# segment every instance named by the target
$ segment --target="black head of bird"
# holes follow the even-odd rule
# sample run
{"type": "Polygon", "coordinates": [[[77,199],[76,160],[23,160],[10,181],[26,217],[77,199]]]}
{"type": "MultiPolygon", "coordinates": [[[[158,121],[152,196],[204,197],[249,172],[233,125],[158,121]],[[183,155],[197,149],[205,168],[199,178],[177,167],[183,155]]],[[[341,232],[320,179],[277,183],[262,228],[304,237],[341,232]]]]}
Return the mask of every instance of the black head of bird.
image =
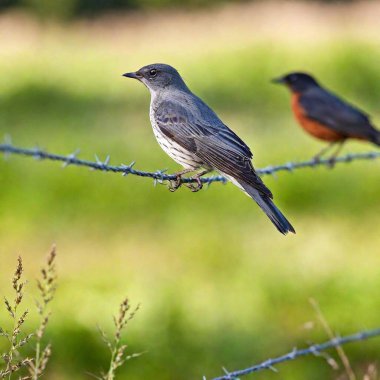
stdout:
{"type": "Polygon", "coordinates": [[[283,84],[290,88],[291,91],[296,92],[302,92],[311,88],[315,87],[319,87],[318,82],[310,75],[306,73],[300,72],[294,72],[287,74],[278,78],[272,79],[272,83],[283,84]]]}

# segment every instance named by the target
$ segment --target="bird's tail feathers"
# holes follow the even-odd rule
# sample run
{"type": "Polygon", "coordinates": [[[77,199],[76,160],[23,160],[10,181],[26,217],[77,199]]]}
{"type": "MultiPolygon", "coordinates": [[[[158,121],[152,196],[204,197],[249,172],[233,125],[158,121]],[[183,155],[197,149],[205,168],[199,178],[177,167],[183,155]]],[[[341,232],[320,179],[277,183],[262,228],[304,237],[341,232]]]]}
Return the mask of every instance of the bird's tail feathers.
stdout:
{"type": "Polygon", "coordinates": [[[269,197],[261,193],[255,188],[251,185],[239,181],[240,186],[251,196],[265,213],[271,221],[281,233],[285,235],[289,232],[296,233],[293,227],[290,223],[269,197]]]}

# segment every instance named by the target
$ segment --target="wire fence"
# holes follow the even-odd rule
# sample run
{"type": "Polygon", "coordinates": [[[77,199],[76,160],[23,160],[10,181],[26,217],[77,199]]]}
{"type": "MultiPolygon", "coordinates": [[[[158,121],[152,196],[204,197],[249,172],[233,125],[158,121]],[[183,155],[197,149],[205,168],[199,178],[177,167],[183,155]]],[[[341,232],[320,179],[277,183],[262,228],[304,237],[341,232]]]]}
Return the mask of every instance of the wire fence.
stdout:
{"type": "Polygon", "coordinates": [[[214,378],[211,380],[237,380],[241,377],[252,373],[264,370],[271,370],[277,372],[275,365],[296,359],[302,356],[313,355],[318,356],[322,356],[322,352],[323,352],[331,348],[337,347],[349,343],[361,341],[380,336],[380,328],[361,332],[355,334],[342,337],[336,337],[323,343],[310,346],[305,349],[299,349],[295,348],[290,352],[288,353],[273,359],[268,359],[261,363],[241,370],[230,372],[224,369],[225,374],[219,377],[214,378]]]}
{"type": "MultiPolygon", "coordinates": [[[[49,152],[38,147],[30,148],[25,148],[14,146],[8,137],[3,144],[0,144],[0,152],[3,152],[6,158],[10,155],[18,155],[30,157],[40,160],[47,160],[61,162],[65,168],[70,165],[85,167],[94,170],[106,172],[119,173],[125,176],[130,175],[134,175],[153,179],[155,184],[178,179],[175,174],[166,174],[166,169],[153,172],[138,170],[134,168],[135,162],[133,162],[128,165],[123,164],[116,166],[110,164],[110,156],[107,156],[104,161],[100,160],[95,154],[95,161],[85,160],[78,158],[79,150],[67,155],[62,155],[49,152]]],[[[343,337],[336,337],[330,340],[320,344],[316,344],[304,349],[294,349],[288,353],[273,359],[268,359],[259,364],[243,369],[230,372],[224,369],[225,374],[211,380],[237,380],[241,377],[252,373],[267,370],[277,371],[275,366],[281,363],[293,360],[302,356],[312,355],[319,356],[326,350],[343,345],[348,343],[361,341],[380,336],[380,328],[378,329],[370,330],[343,337]]],[[[331,161],[328,159],[312,159],[298,162],[289,162],[284,164],[267,166],[256,170],[260,176],[267,175],[273,175],[279,172],[291,172],[305,168],[331,167],[331,161]]],[[[336,158],[334,162],[334,166],[340,164],[363,160],[373,160],[380,159],[380,151],[372,151],[363,153],[350,153],[336,158]]],[[[201,178],[202,183],[209,184],[216,182],[220,182],[224,183],[228,180],[222,176],[215,175],[201,178]]],[[[183,183],[195,182],[195,179],[191,178],[181,178],[183,183]]]]}
{"type": "MultiPolygon", "coordinates": [[[[153,179],[155,183],[159,182],[176,180],[175,174],[166,174],[167,169],[150,172],[134,169],[135,162],[134,161],[127,165],[123,164],[116,166],[110,164],[110,156],[107,156],[103,162],[95,155],[95,161],[85,160],[78,158],[79,150],[67,155],[62,155],[49,152],[38,147],[32,148],[25,148],[14,146],[8,138],[3,144],[0,144],[0,152],[4,153],[6,157],[10,155],[19,155],[32,157],[38,160],[48,160],[62,162],[64,167],[71,165],[78,166],[87,167],[91,169],[106,172],[121,173],[123,176],[134,175],[153,179]]],[[[257,169],[256,171],[260,176],[269,175],[273,175],[279,172],[291,172],[304,168],[331,167],[331,161],[328,159],[311,159],[306,161],[294,162],[288,162],[284,164],[276,165],[272,165],[257,169]]],[[[371,151],[363,153],[350,153],[336,158],[334,162],[334,166],[339,164],[348,163],[361,160],[375,160],[380,158],[380,151],[371,151]]],[[[202,183],[209,184],[216,182],[226,183],[228,179],[219,175],[201,178],[202,183]]],[[[186,183],[196,182],[194,178],[189,177],[187,178],[182,178],[181,182],[186,183]]]]}

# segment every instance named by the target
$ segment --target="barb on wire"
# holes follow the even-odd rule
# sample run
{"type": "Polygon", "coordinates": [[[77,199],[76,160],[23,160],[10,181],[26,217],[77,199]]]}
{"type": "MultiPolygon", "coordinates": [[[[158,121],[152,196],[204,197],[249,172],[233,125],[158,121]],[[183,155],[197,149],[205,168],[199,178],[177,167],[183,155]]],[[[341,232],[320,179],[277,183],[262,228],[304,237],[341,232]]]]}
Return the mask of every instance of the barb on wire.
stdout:
{"type": "MultiPolygon", "coordinates": [[[[49,160],[62,162],[64,167],[71,165],[87,167],[96,170],[107,172],[121,173],[124,177],[130,174],[154,179],[154,183],[161,183],[164,181],[176,180],[176,176],[172,174],[165,174],[167,169],[150,172],[134,169],[135,161],[128,165],[122,164],[118,166],[110,165],[110,156],[108,155],[103,162],[99,157],[95,155],[95,161],[82,160],[78,158],[79,150],[67,155],[61,155],[47,152],[38,147],[32,148],[22,148],[14,146],[8,136],[2,145],[0,143],[0,152],[3,152],[7,157],[12,154],[33,157],[39,160],[49,160]]],[[[264,167],[256,170],[260,176],[267,175],[272,175],[278,172],[284,171],[291,172],[298,169],[305,168],[313,168],[323,166],[331,166],[331,161],[328,159],[310,160],[298,162],[289,162],[284,164],[264,167]]],[[[335,164],[347,163],[358,160],[374,160],[380,158],[380,151],[373,151],[362,153],[352,153],[342,156],[336,158],[335,164]]],[[[209,184],[216,182],[226,183],[228,179],[219,175],[207,177],[201,177],[202,183],[209,184]]],[[[191,178],[182,178],[183,183],[195,182],[197,180],[191,178]]]]}
{"type": "Polygon", "coordinates": [[[240,370],[229,372],[223,368],[225,374],[219,377],[214,378],[213,380],[237,380],[241,377],[252,373],[264,370],[271,370],[277,372],[275,365],[288,361],[290,361],[302,356],[313,355],[319,356],[325,350],[343,345],[348,343],[361,341],[380,336],[380,328],[376,329],[365,331],[343,337],[336,337],[330,340],[320,344],[316,344],[304,349],[299,349],[295,348],[290,352],[288,353],[273,359],[269,359],[259,364],[240,370]]]}

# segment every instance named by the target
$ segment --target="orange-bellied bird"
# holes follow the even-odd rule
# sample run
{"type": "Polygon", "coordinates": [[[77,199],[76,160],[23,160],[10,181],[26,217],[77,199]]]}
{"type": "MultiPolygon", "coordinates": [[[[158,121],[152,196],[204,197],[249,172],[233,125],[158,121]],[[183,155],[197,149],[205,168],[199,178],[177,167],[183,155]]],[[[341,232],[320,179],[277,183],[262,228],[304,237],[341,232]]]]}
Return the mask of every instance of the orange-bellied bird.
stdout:
{"type": "Polygon", "coordinates": [[[319,139],[330,142],[330,144],[314,157],[318,159],[331,147],[338,142],[339,145],[337,151],[330,157],[331,163],[333,163],[343,144],[349,138],[364,140],[368,141],[380,146],[380,131],[376,130],[372,124],[368,115],[357,108],[341,99],[321,86],[311,75],[300,72],[294,72],[273,80],[274,83],[278,83],[286,85],[292,93],[292,109],[296,119],[303,128],[310,134],[319,139]]]}

